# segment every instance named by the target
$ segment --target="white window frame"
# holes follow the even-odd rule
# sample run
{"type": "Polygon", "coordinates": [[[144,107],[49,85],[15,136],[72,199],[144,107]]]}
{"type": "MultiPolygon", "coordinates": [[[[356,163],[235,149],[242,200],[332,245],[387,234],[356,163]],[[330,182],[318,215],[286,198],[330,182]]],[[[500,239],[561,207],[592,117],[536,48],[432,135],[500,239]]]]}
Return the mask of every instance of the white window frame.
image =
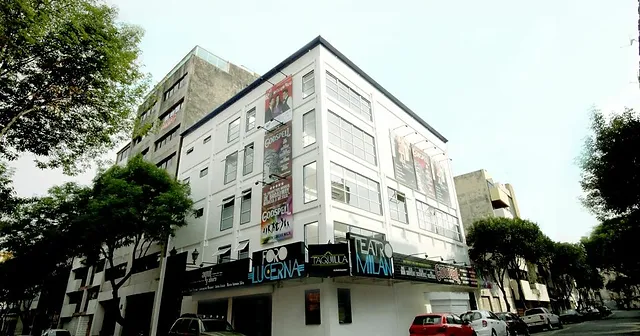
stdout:
{"type": "Polygon", "coordinates": [[[406,224],[408,224],[407,202],[405,194],[398,191],[392,188],[388,187],[389,199],[389,203],[390,219],[406,224]]]}
{"type": "Polygon", "coordinates": [[[326,86],[328,94],[350,109],[352,111],[369,121],[373,120],[370,101],[350,87],[328,71],[326,73],[326,86]]]}
{"type": "Polygon", "coordinates": [[[256,109],[257,108],[253,107],[246,113],[245,120],[246,123],[245,130],[247,132],[255,128],[256,124],[256,109]]]}
{"type": "Polygon", "coordinates": [[[318,200],[317,175],[317,163],[318,162],[314,161],[303,166],[303,196],[305,204],[311,202],[318,200]]]}
{"type": "Polygon", "coordinates": [[[238,139],[239,138],[240,130],[240,119],[239,117],[229,123],[228,128],[227,142],[230,143],[238,139]]]}
{"type": "Polygon", "coordinates": [[[377,159],[375,138],[361,129],[329,110],[328,118],[329,136],[329,143],[370,164],[377,166],[377,159]]]}
{"type": "Polygon", "coordinates": [[[233,228],[234,215],[235,207],[235,199],[233,196],[223,200],[221,210],[220,231],[224,231],[233,228]],[[225,209],[230,209],[230,215],[225,216],[225,209]],[[225,226],[225,221],[231,226],[225,226]]]}
{"type": "Polygon", "coordinates": [[[225,159],[224,183],[225,184],[227,184],[232,182],[236,180],[237,176],[238,156],[238,152],[234,152],[234,153],[228,155],[225,159]],[[235,164],[234,161],[230,160],[230,159],[234,157],[235,157],[235,164]]]}
{"type": "Polygon", "coordinates": [[[304,241],[306,245],[315,244],[320,244],[319,237],[319,224],[317,221],[315,222],[308,223],[304,225],[304,241]]]}
{"type": "Polygon", "coordinates": [[[333,162],[330,163],[331,188],[332,200],[353,206],[362,210],[381,215],[382,213],[380,184],[375,181],[357,173],[349,169],[343,167],[333,162]],[[344,195],[343,199],[333,197],[340,194],[344,195]],[[372,194],[377,194],[377,200],[371,199],[372,194]],[[364,192],[365,190],[367,194],[365,198],[364,192]],[[354,186],[354,190],[350,189],[354,186]]]}
{"type": "Polygon", "coordinates": [[[316,129],[316,115],[315,110],[311,110],[303,114],[303,148],[316,143],[317,132],[316,129]]]}
{"type": "Polygon", "coordinates": [[[243,176],[247,175],[253,172],[255,150],[254,143],[245,146],[243,153],[243,176]]]}
{"type": "Polygon", "coordinates": [[[245,240],[239,242],[237,250],[237,260],[246,259],[250,257],[250,242],[249,240],[245,240]]]}
{"type": "Polygon", "coordinates": [[[206,167],[200,170],[200,175],[199,173],[200,178],[204,177],[204,176],[208,175],[208,167],[206,167]]]}
{"type": "Polygon", "coordinates": [[[241,201],[240,214],[240,225],[246,224],[251,222],[252,199],[252,191],[249,189],[242,193],[240,203],[241,201]]]}
{"type": "Polygon", "coordinates": [[[231,245],[225,245],[220,247],[219,247],[216,253],[217,258],[216,263],[219,264],[229,262],[231,261],[231,245]]]}
{"type": "Polygon", "coordinates": [[[311,70],[302,77],[302,98],[304,99],[314,94],[315,92],[315,81],[314,70],[311,70]]]}

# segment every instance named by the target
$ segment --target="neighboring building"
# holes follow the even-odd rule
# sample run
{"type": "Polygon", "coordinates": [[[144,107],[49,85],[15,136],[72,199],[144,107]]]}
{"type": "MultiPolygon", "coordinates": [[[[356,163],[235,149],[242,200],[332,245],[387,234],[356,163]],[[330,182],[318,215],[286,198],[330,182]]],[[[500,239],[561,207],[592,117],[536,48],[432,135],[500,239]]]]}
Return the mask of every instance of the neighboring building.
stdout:
{"type": "MultiPolygon", "coordinates": [[[[520,211],[513,187],[509,184],[502,184],[493,180],[486,170],[483,169],[454,177],[454,181],[464,227],[468,229],[476,220],[491,217],[520,218],[520,211]]],[[[511,310],[521,312],[526,309],[537,306],[550,307],[551,302],[547,288],[548,280],[544,269],[532,264],[523,261],[519,270],[509,270],[508,275],[504,280],[506,295],[506,299],[502,294],[497,285],[483,277],[484,287],[481,292],[480,306],[484,309],[500,312],[506,310],[506,300],[508,300],[511,310]]]]}
{"type": "Polygon", "coordinates": [[[445,138],[399,101],[322,38],[318,37],[182,133],[178,179],[190,183],[196,213],[187,226],[177,231],[168,246],[179,255],[187,255],[191,265],[183,276],[188,282],[189,294],[182,299],[181,312],[225,317],[242,333],[248,335],[405,335],[416,314],[431,312],[461,312],[477,307],[474,292],[478,289],[473,271],[467,266],[468,254],[459,214],[445,138]]]}
{"type": "MultiPolygon", "coordinates": [[[[256,74],[228,62],[196,46],[151,90],[138,110],[138,122],[131,139],[117,154],[116,164],[126,164],[129,157],[142,153],[146,159],[167,170],[171,176],[175,176],[179,157],[180,133],[246,87],[257,78],[256,74]]],[[[136,335],[140,332],[149,336],[154,308],[159,307],[160,297],[159,291],[161,250],[159,246],[152,246],[145,258],[139,259],[135,265],[131,265],[131,248],[124,248],[116,251],[116,267],[105,269],[104,261],[95,266],[84,266],[78,258],[74,260],[62,308],[60,325],[76,336],[117,335],[136,335]],[[118,278],[132,267],[134,273],[119,290],[120,302],[113,302],[109,277],[118,278]],[[128,323],[124,331],[106,309],[110,304],[119,306],[128,323]]]]}

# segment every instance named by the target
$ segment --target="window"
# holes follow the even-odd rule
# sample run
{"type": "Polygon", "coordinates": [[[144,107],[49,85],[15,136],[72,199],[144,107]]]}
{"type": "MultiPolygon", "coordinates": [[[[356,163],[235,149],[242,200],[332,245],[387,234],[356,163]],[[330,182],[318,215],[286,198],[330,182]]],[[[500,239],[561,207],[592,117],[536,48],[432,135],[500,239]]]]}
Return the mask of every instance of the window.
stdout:
{"type": "Polygon", "coordinates": [[[183,100],[180,101],[180,102],[176,104],[172,107],[159,118],[162,124],[161,125],[160,130],[164,129],[170,125],[176,120],[178,112],[182,109],[183,105],[183,100]]]}
{"type": "Polygon", "coordinates": [[[305,147],[315,143],[316,141],[316,119],[315,110],[311,110],[303,115],[303,147],[305,147]]]}
{"type": "Polygon", "coordinates": [[[249,258],[249,241],[250,240],[240,241],[237,249],[238,253],[238,260],[243,259],[245,259],[249,258]]]}
{"type": "Polygon", "coordinates": [[[225,167],[224,184],[226,184],[235,180],[236,178],[237,172],[238,154],[239,153],[235,152],[226,157],[225,162],[225,167]]]}
{"type": "Polygon", "coordinates": [[[304,196],[304,203],[311,202],[317,200],[318,195],[317,192],[317,179],[316,162],[313,162],[303,166],[304,196]]]}
{"type": "Polygon", "coordinates": [[[233,196],[223,200],[221,216],[220,231],[232,228],[233,227],[234,211],[234,206],[235,200],[233,196]]]}
{"type": "Polygon", "coordinates": [[[228,137],[227,141],[230,142],[234,141],[234,140],[238,139],[239,135],[240,125],[240,118],[238,118],[228,124],[228,137]]]}
{"type": "Polygon", "coordinates": [[[219,247],[217,253],[216,251],[217,258],[217,262],[218,264],[228,262],[232,261],[231,260],[231,245],[224,245],[226,246],[219,247]]]}
{"type": "Polygon", "coordinates": [[[406,204],[406,199],[404,194],[397,191],[391,188],[388,188],[389,198],[390,215],[391,219],[404,223],[408,223],[407,209],[406,204]]]}
{"type": "Polygon", "coordinates": [[[339,288],[337,289],[338,307],[338,319],[340,324],[352,323],[351,302],[350,289],[339,288]]]}
{"type": "Polygon", "coordinates": [[[369,101],[331,74],[332,73],[327,72],[327,88],[328,94],[342,103],[356,113],[364,117],[368,120],[372,120],[371,106],[369,101]]]}
{"type": "Polygon", "coordinates": [[[313,70],[305,74],[302,78],[302,97],[303,99],[313,94],[315,91],[314,71],[313,70]]]}
{"type": "Polygon", "coordinates": [[[417,200],[416,205],[417,210],[419,227],[424,230],[436,233],[436,234],[450,238],[458,241],[462,241],[462,237],[458,220],[456,217],[442,211],[417,200]]]}
{"type": "Polygon", "coordinates": [[[244,147],[243,170],[243,176],[249,174],[253,172],[254,146],[255,145],[252,143],[244,147]]]}
{"type": "MultiPolygon", "coordinates": [[[[168,132],[158,140],[155,143],[155,151],[157,151],[161,148],[167,145],[172,139],[180,137],[178,132],[179,128],[177,127],[172,130],[168,132]]],[[[188,150],[187,153],[189,153],[188,150]]]]}
{"type": "Polygon", "coordinates": [[[382,214],[380,200],[380,191],[379,184],[374,181],[343,167],[331,162],[331,192],[333,200],[351,205],[363,210],[378,214],[382,214]]]}
{"type": "Polygon", "coordinates": [[[204,144],[208,143],[211,139],[211,136],[207,136],[203,141],[203,145],[204,144]]]}
{"type": "Polygon", "coordinates": [[[201,178],[207,175],[208,173],[208,167],[205,167],[207,168],[203,168],[200,172],[200,175],[199,175],[201,178]]]}
{"type": "Polygon", "coordinates": [[[186,153],[187,155],[193,152],[194,150],[194,148],[192,147],[190,148],[186,151],[186,153]]]}
{"type": "Polygon", "coordinates": [[[195,210],[195,218],[199,218],[203,216],[204,212],[204,208],[200,208],[195,210]]]}
{"type": "Polygon", "coordinates": [[[347,242],[346,235],[349,232],[363,236],[375,238],[381,240],[385,241],[385,236],[384,234],[360,228],[346,224],[338,222],[334,222],[334,243],[347,242]]]}
{"type": "Polygon", "coordinates": [[[173,153],[167,158],[158,163],[157,166],[158,167],[165,170],[172,166],[173,162],[175,158],[175,153],[173,153]]]}
{"type": "Polygon", "coordinates": [[[334,145],[359,158],[371,164],[376,165],[376,159],[374,139],[373,137],[332,112],[329,111],[328,119],[329,121],[329,142],[334,145]]]}
{"type": "Polygon", "coordinates": [[[318,222],[312,222],[314,223],[305,224],[304,229],[304,235],[305,243],[306,245],[315,244],[319,244],[319,239],[318,222]]]}
{"type": "Polygon", "coordinates": [[[246,121],[245,119],[246,126],[246,130],[247,132],[255,128],[256,120],[256,109],[255,107],[251,109],[246,113],[246,121]]]}
{"type": "Polygon", "coordinates": [[[160,266],[159,258],[161,253],[158,252],[133,260],[131,273],[138,273],[157,268],[160,266]]]}
{"type": "Polygon", "coordinates": [[[247,190],[245,191],[244,191],[241,197],[241,203],[240,224],[245,224],[250,222],[251,220],[251,190],[247,190]]]}
{"type": "Polygon", "coordinates": [[[165,101],[174,95],[177,90],[184,86],[186,82],[185,79],[186,75],[182,77],[166,91],[165,91],[164,95],[164,99],[165,101]]]}
{"type": "Polygon", "coordinates": [[[147,155],[149,151],[149,147],[145,148],[145,149],[141,151],[141,156],[142,154],[143,158],[146,158],[146,154],[147,155]]]}

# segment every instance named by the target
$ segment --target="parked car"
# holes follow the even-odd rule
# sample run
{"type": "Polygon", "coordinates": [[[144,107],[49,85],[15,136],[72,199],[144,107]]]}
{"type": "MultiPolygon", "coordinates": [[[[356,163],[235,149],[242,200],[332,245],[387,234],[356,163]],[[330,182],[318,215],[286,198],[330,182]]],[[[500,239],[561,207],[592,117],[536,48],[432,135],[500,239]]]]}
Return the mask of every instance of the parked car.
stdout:
{"type": "Polygon", "coordinates": [[[496,314],[499,318],[507,323],[507,330],[510,336],[526,335],[526,336],[530,335],[527,324],[520,318],[517,314],[509,312],[501,312],[496,314]]]}
{"type": "Polygon", "coordinates": [[[596,307],[600,313],[600,314],[602,317],[606,317],[612,314],[612,312],[610,308],[606,306],[600,306],[596,307]]]}
{"type": "Polygon", "coordinates": [[[416,316],[409,330],[409,336],[421,336],[425,335],[436,336],[476,336],[476,334],[468,322],[463,321],[460,317],[454,314],[446,313],[430,313],[416,316]]]}
{"type": "Polygon", "coordinates": [[[601,314],[599,310],[594,307],[587,307],[580,310],[580,312],[584,317],[585,320],[593,320],[601,318],[601,314]]]}
{"type": "Polygon", "coordinates": [[[499,317],[492,312],[483,310],[472,310],[461,315],[462,319],[469,322],[471,326],[478,336],[508,336],[507,323],[499,318],[499,317]]]}
{"type": "Polygon", "coordinates": [[[195,314],[183,314],[180,318],[175,321],[169,332],[169,336],[245,336],[236,332],[235,332],[232,326],[224,319],[210,318],[201,318],[195,314]]]}
{"type": "Polygon", "coordinates": [[[48,329],[42,333],[42,336],[71,336],[70,332],[68,330],[62,329],[48,329]]]}
{"type": "Polygon", "coordinates": [[[559,314],[560,320],[563,324],[574,323],[578,323],[584,321],[584,317],[581,313],[574,309],[564,310],[560,315],[559,314]]]}
{"type": "Polygon", "coordinates": [[[562,323],[558,315],[551,313],[548,309],[543,307],[529,309],[525,311],[523,319],[528,326],[529,330],[536,329],[546,329],[551,330],[555,327],[562,329],[563,327],[562,323]]]}

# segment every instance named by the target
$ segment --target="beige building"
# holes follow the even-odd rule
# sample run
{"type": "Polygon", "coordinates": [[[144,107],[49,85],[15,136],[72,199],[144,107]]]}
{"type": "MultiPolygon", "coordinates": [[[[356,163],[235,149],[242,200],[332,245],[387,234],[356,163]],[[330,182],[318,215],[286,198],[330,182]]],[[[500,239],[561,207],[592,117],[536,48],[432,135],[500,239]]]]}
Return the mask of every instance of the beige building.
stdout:
{"type": "MultiPolygon", "coordinates": [[[[475,221],[483,218],[492,217],[519,218],[520,212],[516,196],[512,185],[499,183],[492,178],[486,170],[482,169],[454,177],[454,182],[458,199],[462,221],[466,232],[475,221]]],[[[518,310],[521,314],[523,309],[539,306],[550,306],[550,300],[546,284],[543,278],[539,275],[543,273],[536,265],[528,264],[523,260],[519,270],[509,270],[509,275],[504,279],[506,299],[502,294],[497,286],[490,281],[485,281],[485,288],[481,290],[481,296],[478,301],[480,308],[497,312],[506,311],[506,305],[505,300],[508,300],[512,311],[518,310]]]]}

